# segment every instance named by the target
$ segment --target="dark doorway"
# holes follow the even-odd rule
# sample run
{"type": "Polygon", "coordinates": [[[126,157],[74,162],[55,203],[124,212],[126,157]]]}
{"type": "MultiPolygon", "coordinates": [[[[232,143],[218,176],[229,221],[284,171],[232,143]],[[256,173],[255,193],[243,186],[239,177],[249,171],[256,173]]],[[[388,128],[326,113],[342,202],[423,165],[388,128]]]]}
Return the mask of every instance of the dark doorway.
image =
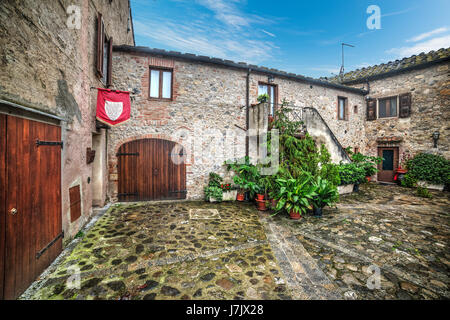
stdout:
{"type": "Polygon", "coordinates": [[[398,168],[398,147],[378,147],[378,156],[384,159],[378,167],[379,170],[378,175],[378,181],[383,182],[389,182],[393,183],[394,181],[395,170],[398,168]]]}

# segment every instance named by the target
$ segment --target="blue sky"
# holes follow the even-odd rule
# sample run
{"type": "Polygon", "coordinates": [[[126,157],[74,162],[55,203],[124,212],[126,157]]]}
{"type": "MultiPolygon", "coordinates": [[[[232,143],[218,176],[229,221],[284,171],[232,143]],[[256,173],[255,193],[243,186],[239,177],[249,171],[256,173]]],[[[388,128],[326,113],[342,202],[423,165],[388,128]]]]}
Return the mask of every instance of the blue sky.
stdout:
{"type": "Polygon", "coordinates": [[[391,0],[387,1],[373,0],[295,1],[271,0],[131,0],[136,42],[137,45],[192,53],[245,62],[314,77],[327,76],[339,73],[341,62],[341,42],[353,44],[354,48],[345,47],[345,70],[347,71],[445,47],[450,47],[450,0],[391,0]],[[379,6],[381,16],[381,29],[368,29],[366,21],[374,12],[367,13],[367,8],[371,5],[379,6]]]}

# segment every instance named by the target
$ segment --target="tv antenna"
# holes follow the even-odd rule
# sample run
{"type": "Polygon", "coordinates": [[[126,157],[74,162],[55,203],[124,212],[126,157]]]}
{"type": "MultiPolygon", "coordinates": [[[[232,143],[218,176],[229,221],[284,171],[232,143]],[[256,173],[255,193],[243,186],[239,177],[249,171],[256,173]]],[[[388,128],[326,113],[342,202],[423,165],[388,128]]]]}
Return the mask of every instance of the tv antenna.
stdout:
{"type": "Polygon", "coordinates": [[[341,79],[342,80],[344,73],[344,46],[355,47],[354,45],[346,44],[347,43],[343,43],[341,44],[342,50],[342,64],[340,70],[339,75],[341,79]]]}

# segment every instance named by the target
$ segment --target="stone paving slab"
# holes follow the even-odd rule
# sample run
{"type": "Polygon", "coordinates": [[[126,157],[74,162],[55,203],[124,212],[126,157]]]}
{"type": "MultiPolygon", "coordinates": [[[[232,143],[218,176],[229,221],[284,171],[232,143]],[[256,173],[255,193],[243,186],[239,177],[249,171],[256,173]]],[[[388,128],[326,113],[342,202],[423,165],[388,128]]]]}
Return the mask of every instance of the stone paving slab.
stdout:
{"type": "Polygon", "coordinates": [[[317,264],[343,291],[347,292],[346,297],[364,299],[450,299],[449,284],[449,269],[450,253],[448,248],[450,235],[449,220],[449,193],[433,192],[433,200],[416,197],[412,190],[395,186],[384,186],[369,184],[362,187],[359,193],[342,197],[336,209],[326,209],[323,218],[305,217],[300,223],[293,223],[285,218],[276,218],[277,223],[289,227],[313,258],[317,260],[317,264]],[[372,279],[371,266],[381,267],[381,288],[376,290],[367,289],[367,281],[372,279]]]}
{"type": "Polygon", "coordinates": [[[148,203],[113,206],[86,234],[81,242],[59,264],[55,270],[44,279],[42,287],[34,292],[29,292],[22,298],[31,299],[292,299],[292,295],[270,247],[254,206],[250,204],[227,203],[213,204],[202,202],[178,202],[160,204],[148,203]],[[202,219],[198,215],[190,216],[191,211],[199,208],[213,213],[215,217],[220,213],[220,219],[202,219]],[[74,279],[74,269],[81,280],[81,288],[71,288],[70,284],[74,279]]]}

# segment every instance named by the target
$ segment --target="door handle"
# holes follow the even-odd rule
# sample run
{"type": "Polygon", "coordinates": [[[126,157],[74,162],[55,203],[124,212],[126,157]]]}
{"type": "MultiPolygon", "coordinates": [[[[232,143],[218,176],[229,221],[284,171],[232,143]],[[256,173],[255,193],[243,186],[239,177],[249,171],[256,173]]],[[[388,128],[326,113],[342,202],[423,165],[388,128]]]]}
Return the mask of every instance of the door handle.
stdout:
{"type": "Polygon", "coordinates": [[[12,208],[10,211],[11,215],[15,215],[17,213],[17,209],[16,208],[12,208]]]}

